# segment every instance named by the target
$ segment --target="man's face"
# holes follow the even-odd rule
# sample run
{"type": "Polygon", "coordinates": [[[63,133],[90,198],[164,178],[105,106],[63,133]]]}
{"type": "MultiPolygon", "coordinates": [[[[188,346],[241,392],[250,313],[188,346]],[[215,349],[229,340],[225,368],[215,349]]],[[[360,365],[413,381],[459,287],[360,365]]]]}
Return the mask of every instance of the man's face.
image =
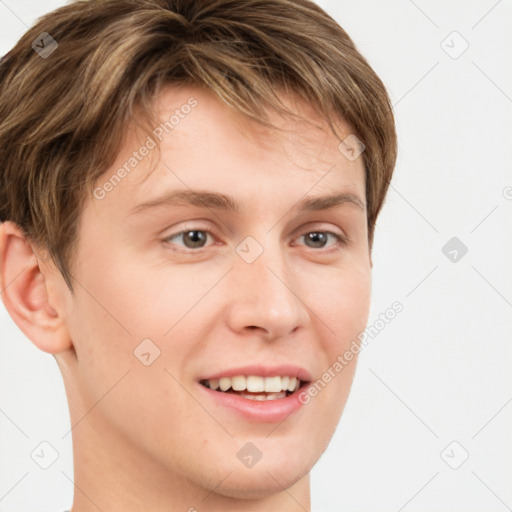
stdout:
{"type": "MultiPolygon", "coordinates": [[[[105,453],[145,469],[148,478],[164,472],[227,496],[254,497],[288,488],[307,474],[325,449],[336,428],[353,380],[355,361],[336,373],[305,406],[298,398],[308,384],[296,392],[244,397],[242,393],[209,389],[220,377],[252,376],[248,379],[222,380],[218,385],[241,387],[249,381],[256,391],[263,377],[282,376],[267,382],[267,386],[292,386],[294,376],[313,385],[350,346],[367,324],[371,284],[363,162],[361,157],[351,162],[338,149],[338,141],[305,104],[297,103],[310,124],[281,119],[280,124],[287,132],[269,132],[251,121],[245,121],[208,94],[192,88],[168,88],[157,104],[163,123],[178,109],[172,131],[162,133],[160,160],[157,149],[139,152],[148,138],[131,132],[114,165],[98,180],[96,197],[88,202],[81,217],[77,254],[73,271],[75,295],[66,297],[65,319],[76,353],[76,360],[65,354],[67,386],[75,440],[101,453],[100,444],[106,445],[105,453]],[[228,195],[238,206],[238,211],[220,207],[218,199],[205,206],[168,201],[151,206],[146,204],[177,191],[228,195]],[[300,209],[303,200],[344,193],[346,200],[327,209],[300,209]],[[128,174],[103,185],[138,151],[128,174]],[[192,108],[181,108],[192,96],[198,101],[192,108]]],[[[346,137],[351,130],[341,123],[346,137]]]]}

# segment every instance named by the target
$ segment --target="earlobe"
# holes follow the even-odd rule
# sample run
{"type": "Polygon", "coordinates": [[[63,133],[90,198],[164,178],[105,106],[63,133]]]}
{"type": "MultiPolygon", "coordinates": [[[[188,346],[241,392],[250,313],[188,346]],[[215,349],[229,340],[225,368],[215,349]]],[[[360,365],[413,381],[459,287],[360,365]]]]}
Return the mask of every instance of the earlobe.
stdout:
{"type": "Polygon", "coordinates": [[[14,321],[26,336],[42,351],[54,354],[70,348],[72,345],[62,313],[51,301],[56,298],[50,296],[47,278],[42,270],[31,245],[22,230],[14,223],[8,221],[0,224],[0,284],[2,300],[7,310],[14,321]]]}

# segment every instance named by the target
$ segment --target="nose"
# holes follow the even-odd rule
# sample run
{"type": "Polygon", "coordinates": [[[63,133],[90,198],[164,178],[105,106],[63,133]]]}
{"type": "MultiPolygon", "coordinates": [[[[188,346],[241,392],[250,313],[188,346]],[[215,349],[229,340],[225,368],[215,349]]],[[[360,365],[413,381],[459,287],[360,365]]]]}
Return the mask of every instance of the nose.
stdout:
{"type": "Polygon", "coordinates": [[[290,335],[308,322],[308,309],[305,304],[305,299],[290,264],[282,250],[277,242],[273,247],[266,246],[262,252],[251,264],[238,255],[235,255],[234,268],[229,274],[229,281],[226,285],[232,290],[228,317],[229,326],[236,333],[253,335],[256,331],[269,341],[286,337],[290,335]]]}

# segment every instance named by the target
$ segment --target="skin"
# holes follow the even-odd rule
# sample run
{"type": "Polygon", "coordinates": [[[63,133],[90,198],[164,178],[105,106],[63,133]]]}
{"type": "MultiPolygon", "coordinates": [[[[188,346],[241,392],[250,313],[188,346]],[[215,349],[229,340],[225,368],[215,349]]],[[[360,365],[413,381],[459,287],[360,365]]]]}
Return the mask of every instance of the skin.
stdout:
{"type": "MultiPolygon", "coordinates": [[[[102,199],[89,198],[81,215],[73,271],[74,296],[52,263],[36,258],[37,250],[11,221],[0,225],[2,299],[12,318],[37,347],[56,356],[66,386],[73,436],[75,491],[72,512],[107,510],[141,511],[301,511],[310,509],[310,471],[326,448],[340,419],[354,376],[356,357],[306,405],[279,423],[254,423],[200,395],[197,382],[204,375],[247,364],[295,364],[308,370],[316,381],[367,325],[371,291],[371,265],[365,209],[348,202],[320,212],[296,212],[291,209],[300,199],[343,191],[357,195],[365,206],[365,182],[362,157],[350,162],[338,149],[338,141],[309,106],[294,98],[285,98],[309,123],[273,116],[272,120],[287,131],[278,134],[230,111],[209,93],[190,87],[171,87],[156,103],[163,121],[193,95],[198,105],[161,141],[160,160],[155,150],[102,199]],[[163,206],[130,216],[130,209],[166,190],[187,188],[229,194],[242,206],[239,213],[189,206],[163,206]],[[162,351],[150,366],[144,366],[132,352],[147,337],[162,351]],[[261,245],[263,253],[249,265],[234,250],[249,235],[261,245]],[[246,468],[236,454],[250,440],[264,455],[252,468],[246,468]],[[316,244],[302,235],[330,231],[349,239],[344,246],[331,236],[316,244]],[[195,249],[185,234],[169,238],[184,230],[200,230],[208,238],[195,249]]],[[[129,127],[123,147],[116,161],[97,183],[103,184],[146,139],[129,127]]],[[[351,131],[340,119],[339,125],[345,137],[351,131]]]]}

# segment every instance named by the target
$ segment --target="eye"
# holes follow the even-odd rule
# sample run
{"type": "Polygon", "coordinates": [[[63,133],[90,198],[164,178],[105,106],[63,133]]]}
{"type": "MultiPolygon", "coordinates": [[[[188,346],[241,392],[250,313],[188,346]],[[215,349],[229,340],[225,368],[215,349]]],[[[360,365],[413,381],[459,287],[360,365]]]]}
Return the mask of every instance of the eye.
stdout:
{"type": "Polygon", "coordinates": [[[164,239],[165,242],[170,242],[175,239],[181,237],[184,243],[184,245],[187,249],[191,249],[202,248],[207,239],[209,235],[214,236],[211,232],[207,230],[197,229],[188,229],[175,234],[174,234],[164,239]]]}
{"type": "Polygon", "coordinates": [[[308,247],[312,248],[321,249],[325,248],[329,237],[333,238],[337,242],[331,245],[343,246],[347,243],[347,239],[340,234],[335,233],[330,231],[325,231],[318,230],[314,231],[308,231],[300,235],[299,238],[304,238],[308,243],[312,243],[308,247]]]}

